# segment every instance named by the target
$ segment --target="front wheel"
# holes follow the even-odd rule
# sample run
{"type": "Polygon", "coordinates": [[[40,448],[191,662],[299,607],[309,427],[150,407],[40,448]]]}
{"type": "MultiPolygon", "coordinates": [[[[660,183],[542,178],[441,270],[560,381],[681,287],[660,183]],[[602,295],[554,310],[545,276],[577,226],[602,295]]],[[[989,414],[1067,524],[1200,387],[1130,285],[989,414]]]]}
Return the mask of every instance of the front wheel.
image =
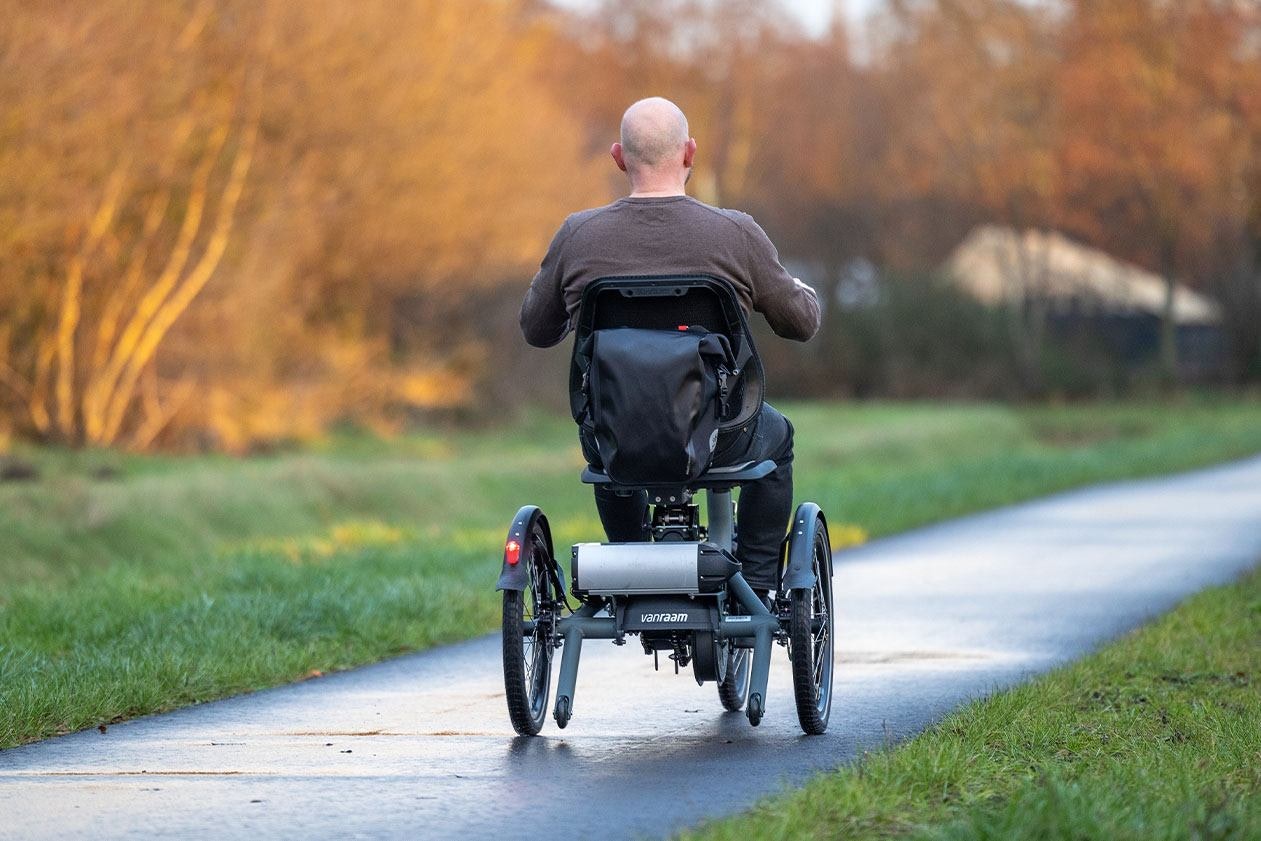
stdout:
{"type": "Polygon", "coordinates": [[[533,522],[523,537],[519,550],[520,563],[524,565],[528,583],[524,590],[504,590],[503,595],[503,620],[502,625],[503,665],[506,696],[511,722],[516,732],[526,737],[539,734],[545,718],[550,690],[550,677],[553,651],[552,632],[555,604],[549,572],[552,561],[549,543],[539,523],[533,522]]]}
{"type": "Polygon", "coordinates": [[[814,529],[811,554],[814,582],[812,588],[790,589],[790,611],[789,638],[795,698],[800,725],[807,734],[818,735],[826,731],[831,709],[834,658],[834,617],[831,572],[831,555],[826,526],[820,517],[814,529]]]}

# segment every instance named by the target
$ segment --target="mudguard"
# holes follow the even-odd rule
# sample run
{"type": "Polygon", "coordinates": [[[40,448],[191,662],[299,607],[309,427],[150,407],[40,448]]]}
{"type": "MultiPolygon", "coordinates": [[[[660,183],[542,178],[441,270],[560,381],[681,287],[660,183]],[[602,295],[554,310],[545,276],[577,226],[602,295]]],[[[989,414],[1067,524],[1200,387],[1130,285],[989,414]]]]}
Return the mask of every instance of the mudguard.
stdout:
{"type": "MultiPolygon", "coordinates": [[[[786,558],[781,578],[780,593],[793,589],[812,589],[815,583],[812,559],[812,554],[816,531],[820,528],[827,529],[826,520],[819,506],[812,502],[806,502],[799,505],[794,514],[787,542],[786,558]]],[[[831,557],[828,561],[828,574],[831,575],[831,557]]]]}
{"type": "Polygon", "coordinates": [[[548,554],[551,559],[547,573],[551,578],[557,594],[563,599],[565,590],[555,557],[554,546],[547,519],[539,507],[532,505],[525,505],[517,512],[509,529],[504,545],[514,540],[519,541],[521,548],[518,564],[513,565],[508,563],[506,547],[500,576],[495,590],[523,591],[529,583],[525,564],[533,562],[534,543],[528,536],[532,534],[536,524],[540,526],[547,545],[548,554]]]}

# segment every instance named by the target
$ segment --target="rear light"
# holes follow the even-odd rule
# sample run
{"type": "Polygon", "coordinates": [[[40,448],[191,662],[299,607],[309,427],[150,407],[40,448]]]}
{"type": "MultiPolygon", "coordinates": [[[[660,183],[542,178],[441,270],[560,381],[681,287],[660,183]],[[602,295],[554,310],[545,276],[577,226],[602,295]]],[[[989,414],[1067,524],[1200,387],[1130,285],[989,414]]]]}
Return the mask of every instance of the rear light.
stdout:
{"type": "Polygon", "coordinates": [[[515,540],[509,540],[505,547],[505,562],[510,565],[515,565],[519,563],[521,546],[519,542],[515,540]]]}

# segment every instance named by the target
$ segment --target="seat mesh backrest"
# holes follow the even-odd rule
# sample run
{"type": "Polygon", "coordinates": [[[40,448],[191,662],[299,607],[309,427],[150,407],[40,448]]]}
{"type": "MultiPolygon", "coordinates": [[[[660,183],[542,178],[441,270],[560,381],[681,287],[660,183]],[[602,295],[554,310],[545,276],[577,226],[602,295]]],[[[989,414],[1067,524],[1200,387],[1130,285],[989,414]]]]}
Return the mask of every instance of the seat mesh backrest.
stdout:
{"type": "Polygon", "coordinates": [[[621,327],[672,330],[681,325],[702,327],[711,332],[730,333],[720,301],[710,289],[697,287],[687,289],[684,295],[665,297],[626,297],[615,290],[603,291],[596,299],[594,329],[621,327]]]}

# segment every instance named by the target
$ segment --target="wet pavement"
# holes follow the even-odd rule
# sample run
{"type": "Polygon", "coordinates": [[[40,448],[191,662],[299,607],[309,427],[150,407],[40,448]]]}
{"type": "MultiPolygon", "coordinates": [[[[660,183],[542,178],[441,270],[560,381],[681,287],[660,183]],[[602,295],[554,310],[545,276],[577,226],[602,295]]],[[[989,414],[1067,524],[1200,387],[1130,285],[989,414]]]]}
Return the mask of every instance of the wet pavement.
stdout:
{"type": "Polygon", "coordinates": [[[315,680],[0,752],[0,838],[215,837],[398,838],[627,839],[659,837],[707,818],[731,813],[776,790],[917,732],[960,704],[1072,659],[1167,609],[1190,592],[1237,577],[1261,556],[1261,462],[1260,458],[1182,476],[1087,489],[931,527],[841,553],[837,558],[838,664],[831,727],[824,737],[804,737],[797,727],[787,654],[776,647],[766,717],[755,730],[740,713],[722,713],[713,684],[698,687],[688,673],[657,672],[633,642],[622,649],[594,640],[584,646],[573,719],[563,732],[550,719],[538,739],[514,738],[504,704],[497,635],[315,680]]]}

